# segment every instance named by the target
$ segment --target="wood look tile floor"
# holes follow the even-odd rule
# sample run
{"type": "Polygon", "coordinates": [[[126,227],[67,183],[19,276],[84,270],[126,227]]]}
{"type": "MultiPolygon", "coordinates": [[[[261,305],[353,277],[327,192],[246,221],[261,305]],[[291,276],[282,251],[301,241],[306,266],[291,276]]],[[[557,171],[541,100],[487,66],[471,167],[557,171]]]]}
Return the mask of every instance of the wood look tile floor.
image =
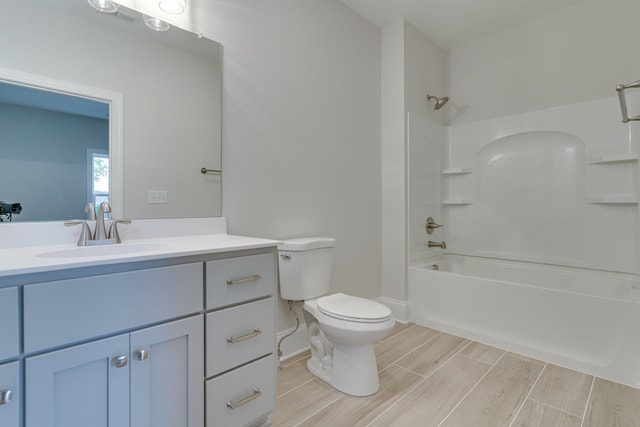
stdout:
{"type": "Polygon", "coordinates": [[[481,427],[640,427],[640,390],[553,365],[413,324],[397,324],[391,335],[375,346],[382,387],[374,396],[354,397],[343,394],[312,375],[306,368],[308,352],[284,362],[278,373],[278,394],[277,407],[270,417],[273,426],[363,426],[388,427],[418,426],[481,427]]]}

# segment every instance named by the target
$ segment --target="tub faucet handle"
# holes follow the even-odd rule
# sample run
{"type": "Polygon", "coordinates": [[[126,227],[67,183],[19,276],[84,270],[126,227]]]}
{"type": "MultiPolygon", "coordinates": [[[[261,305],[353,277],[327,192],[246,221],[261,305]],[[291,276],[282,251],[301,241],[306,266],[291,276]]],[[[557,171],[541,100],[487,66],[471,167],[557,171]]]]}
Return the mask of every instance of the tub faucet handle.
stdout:
{"type": "Polygon", "coordinates": [[[444,225],[436,224],[433,218],[432,217],[428,217],[426,223],[426,230],[427,234],[431,234],[433,233],[435,229],[442,227],[444,225]]]}

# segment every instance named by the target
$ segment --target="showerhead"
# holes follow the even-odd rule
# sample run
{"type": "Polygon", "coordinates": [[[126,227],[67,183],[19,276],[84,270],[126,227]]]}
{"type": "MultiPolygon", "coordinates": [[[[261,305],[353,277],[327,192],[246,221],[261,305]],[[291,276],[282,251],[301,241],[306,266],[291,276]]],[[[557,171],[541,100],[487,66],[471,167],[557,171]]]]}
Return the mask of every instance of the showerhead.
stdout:
{"type": "Polygon", "coordinates": [[[428,95],[427,96],[427,100],[430,101],[435,98],[436,102],[434,108],[434,110],[438,110],[444,106],[448,101],[450,97],[439,97],[428,95]]]}

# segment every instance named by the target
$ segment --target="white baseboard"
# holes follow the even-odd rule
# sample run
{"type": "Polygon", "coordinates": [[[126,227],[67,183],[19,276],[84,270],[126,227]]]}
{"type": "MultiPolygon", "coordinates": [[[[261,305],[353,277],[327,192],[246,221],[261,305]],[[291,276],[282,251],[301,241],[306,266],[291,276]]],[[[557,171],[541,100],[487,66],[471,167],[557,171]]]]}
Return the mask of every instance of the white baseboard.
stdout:
{"type": "MultiPolygon", "coordinates": [[[[290,358],[308,349],[309,347],[309,342],[307,336],[306,324],[302,323],[298,329],[293,335],[289,336],[282,341],[280,348],[282,352],[281,360],[290,358]]],[[[282,337],[292,332],[296,328],[291,328],[287,330],[277,333],[277,342],[279,342],[282,337]]]]}
{"type": "Polygon", "coordinates": [[[391,310],[394,317],[396,321],[404,323],[408,322],[410,319],[410,309],[408,301],[402,301],[389,298],[385,297],[380,297],[375,300],[387,306],[391,310]]]}

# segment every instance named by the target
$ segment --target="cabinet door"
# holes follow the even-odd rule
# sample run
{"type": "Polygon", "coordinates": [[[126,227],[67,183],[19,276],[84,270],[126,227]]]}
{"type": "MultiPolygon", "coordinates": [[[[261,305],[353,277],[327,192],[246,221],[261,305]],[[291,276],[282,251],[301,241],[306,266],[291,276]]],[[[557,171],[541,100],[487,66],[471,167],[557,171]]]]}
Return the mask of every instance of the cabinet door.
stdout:
{"type": "Polygon", "coordinates": [[[202,427],[204,423],[204,317],[200,315],[131,333],[131,427],[202,427]]]}
{"type": "Polygon", "coordinates": [[[26,408],[25,427],[120,427],[129,425],[129,373],[128,362],[129,344],[128,335],[119,336],[27,358],[25,368],[25,402],[26,408]]]}
{"type": "Polygon", "coordinates": [[[0,426],[19,426],[20,401],[19,376],[19,362],[8,363],[0,366],[0,426]]]}
{"type": "Polygon", "coordinates": [[[16,286],[11,288],[0,289],[0,360],[17,357],[19,353],[19,338],[18,291],[16,286]]]}

